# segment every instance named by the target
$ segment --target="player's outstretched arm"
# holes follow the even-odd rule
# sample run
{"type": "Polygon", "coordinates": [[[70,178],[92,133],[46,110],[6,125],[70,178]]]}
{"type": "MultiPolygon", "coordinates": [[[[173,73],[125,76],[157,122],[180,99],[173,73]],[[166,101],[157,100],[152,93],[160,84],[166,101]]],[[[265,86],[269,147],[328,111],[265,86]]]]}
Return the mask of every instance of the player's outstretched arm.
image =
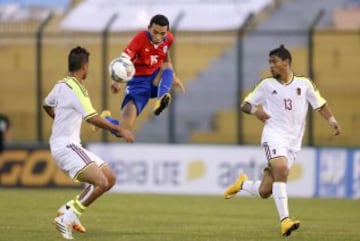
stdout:
{"type": "Polygon", "coordinates": [[[178,88],[179,88],[182,93],[186,92],[184,91],[186,90],[184,85],[182,81],[175,75],[175,74],[174,72],[173,79],[173,85],[178,88]]]}
{"type": "Polygon", "coordinates": [[[341,132],[341,127],[335,118],[331,110],[327,104],[325,104],[318,109],[318,110],[322,117],[327,120],[331,128],[333,128],[335,131],[335,135],[339,135],[341,132]]]}
{"type": "Polygon", "coordinates": [[[119,125],[115,125],[105,120],[105,119],[98,115],[95,116],[87,120],[90,124],[94,125],[100,128],[114,132],[118,132],[119,134],[119,136],[123,137],[126,141],[132,143],[135,141],[135,137],[133,133],[125,128],[119,125]]]}
{"type": "Polygon", "coordinates": [[[50,116],[53,120],[55,116],[54,109],[53,107],[45,105],[43,105],[43,108],[49,116],[50,116]]]}
{"type": "Polygon", "coordinates": [[[135,137],[133,133],[129,130],[125,128],[120,125],[117,126],[117,131],[119,134],[119,136],[123,137],[127,142],[132,143],[135,141],[135,137]]]}

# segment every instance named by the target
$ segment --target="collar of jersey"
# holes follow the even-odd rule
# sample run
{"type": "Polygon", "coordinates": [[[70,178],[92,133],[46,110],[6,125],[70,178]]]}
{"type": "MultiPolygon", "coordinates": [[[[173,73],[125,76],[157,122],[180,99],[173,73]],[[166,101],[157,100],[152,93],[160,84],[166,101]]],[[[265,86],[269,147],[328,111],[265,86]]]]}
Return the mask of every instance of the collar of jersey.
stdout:
{"type": "Polygon", "coordinates": [[[279,83],[286,86],[291,84],[294,80],[295,76],[294,72],[292,78],[289,82],[285,83],[282,83],[278,78],[277,80],[279,83]]]}
{"type": "Polygon", "coordinates": [[[66,79],[67,80],[72,80],[77,83],[77,84],[82,85],[75,77],[71,76],[67,76],[66,79]]]}

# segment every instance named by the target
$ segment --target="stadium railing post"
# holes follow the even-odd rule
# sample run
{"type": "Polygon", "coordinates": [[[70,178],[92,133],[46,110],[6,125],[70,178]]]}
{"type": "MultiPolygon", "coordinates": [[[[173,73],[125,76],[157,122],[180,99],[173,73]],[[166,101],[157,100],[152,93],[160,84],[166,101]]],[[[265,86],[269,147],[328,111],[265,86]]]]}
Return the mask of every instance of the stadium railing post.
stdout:
{"type": "MultiPolygon", "coordinates": [[[[176,94],[174,90],[171,90],[172,99],[172,103],[173,103],[169,108],[168,121],[168,143],[172,143],[172,144],[177,142],[176,139],[176,103],[175,98],[176,100],[176,94]]],[[[176,17],[173,23],[171,28],[171,32],[172,32],[175,39],[176,35],[177,28],[179,24],[185,15],[183,11],[181,11],[176,17]]],[[[176,43],[171,49],[172,62],[174,70],[176,70],[176,43]]]]}
{"type": "MultiPolygon", "coordinates": [[[[317,25],[319,23],[325,12],[324,9],[320,9],[315,16],[309,27],[308,34],[308,75],[311,80],[314,81],[314,32],[317,25]]],[[[313,123],[314,119],[313,116],[313,112],[310,107],[307,115],[308,119],[307,121],[308,123],[308,145],[313,147],[314,143],[314,133],[313,129],[314,127],[313,123]]]]}
{"type": "MultiPolygon", "coordinates": [[[[102,92],[101,94],[102,98],[102,110],[108,109],[108,87],[107,83],[108,73],[108,37],[110,28],[117,18],[119,16],[118,13],[114,13],[109,19],[103,31],[102,30],[101,41],[102,65],[101,74],[101,78],[102,82],[101,86],[102,92]]],[[[104,142],[108,142],[108,132],[106,131],[102,131],[102,137],[101,141],[104,142]]]]}
{"type": "Polygon", "coordinates": [[[42,80],[42,58],[43,60],[42,51],[42,45],[43,33],[45,29],[45,28],[52,18],[54,16],[53,15],[50,11],[46,18],[42,21],[36,31],[36,36],[35,34],[36,42],[36,53],[35,57],[36,67],[35,75],[36,81],[36,91],[35,89],[36,97],[36,116],[37,120],[36,122],[37,138],[37,142],[42,143],[40,142],[44,142],[43,130],[42,99],[42,89],[43,91],[42,80]]]}
{"type": "Polygon", "coordinates": [[[243,144],[243,137],[242,133],[243,125],[242,115],[240,107],[242,99],[243,86],[244,76],[243,70],[244,58],[243,39],[249,26],[253,22],[254,16],[253,14],[249,14],[244,22],[244,23],[237,31],[237,41],[236,39],[237,47],[236,62],[237,66],[236,70],[237,84],[236,89],[237,87],[236,94],[236,108],[237,116],[236,114],[237,131],[236,136],[237,134],[237,144],[243,144]]]}

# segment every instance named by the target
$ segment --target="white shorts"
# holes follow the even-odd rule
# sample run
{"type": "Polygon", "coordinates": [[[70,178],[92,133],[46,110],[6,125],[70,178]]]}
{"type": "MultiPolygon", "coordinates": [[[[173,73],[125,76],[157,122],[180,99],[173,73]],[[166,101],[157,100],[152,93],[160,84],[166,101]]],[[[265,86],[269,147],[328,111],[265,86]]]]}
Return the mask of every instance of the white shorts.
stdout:
{"type": "Polygon", "coordinates": [[[93,163],[99,166],[103,165],[105,162],[99,157],[93,153],[85,149],[81,146],[77,144],[70,144],[62,148],[56,149],[55,151],[51,151],[57,165],[72,178],[76,179],[78,175],[84,168],[93,163]]]}
{"type": "Polygon", "coordinates": [[[269,142],[263,142],[262,145],[264,148],[265,153],[267,161],[269,162],[272,159],[279,157],[285,157],[287,160],[287,165],[289,169],[291,168],[296,158],[297,152],[296,152],[278,144],[273,143],[269,142]]]}

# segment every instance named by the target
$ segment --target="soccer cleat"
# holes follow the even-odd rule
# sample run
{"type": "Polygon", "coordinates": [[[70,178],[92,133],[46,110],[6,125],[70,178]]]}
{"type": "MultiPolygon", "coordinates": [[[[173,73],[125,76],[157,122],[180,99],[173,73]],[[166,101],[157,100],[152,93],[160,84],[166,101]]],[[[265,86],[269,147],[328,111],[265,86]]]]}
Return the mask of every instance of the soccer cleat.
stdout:
{"type": "Polygon", "coordinates": [[[63,220],[63,216],[59,216],[54,219],[54,223],[56,226],[57,231],[59,231],[63,238],[66,239],[74,239],[72,235],[72,227],[71,223],[69,224],[64,223],[63,220]]]}
{"type": "Polygon", "coordinates": [[[158,115],[165,109],[170,105],[172,97],[171,97],[170,93],[166,93],[160,98],[156,100],[153,112],[156,115],[158,115]]]}
{"type": "MultiPolygon", "coordinates": [[[[105,119],[107,118],[105,117],[109,117],[111,116],[111,112],[109,110],[105,110],[101,112],[100,116],[105,119]]],[[[92,132],[96,132],[100,130],[100,128],[94,125],[91,125],[90,128],[92,132]]]]}
{"type": "MultiPolygon", "coordinates": [[[[76,231],[81,233],[85,233],[86,232],[86,228],[82,225],[79,218],[77,216],[73,223],[72,228],[76,231]]],[[[61,206],[57,212],[57,217],[59,217],[63,215],[67,209],[71,208],[70,207],[69,205],[65,205],[61,206]]]]}
{"type": "Polygon", "coordinates": [[[246,174],[241,174],[238,178],[235,183],[234,183],[229,187],[227,189],[224,194],[224,198],[227,199],[229,199],[235,196],[241,189],[243,184],[248,178],[246,174]]]}
{"type": "Polygon", "coordinates": [[[288,217],[281,221],[281,234],[286,237],[290,236],[291,232],[297,230],[300,226],[300,221],[298,220],[293,220],[288,217]]]}

